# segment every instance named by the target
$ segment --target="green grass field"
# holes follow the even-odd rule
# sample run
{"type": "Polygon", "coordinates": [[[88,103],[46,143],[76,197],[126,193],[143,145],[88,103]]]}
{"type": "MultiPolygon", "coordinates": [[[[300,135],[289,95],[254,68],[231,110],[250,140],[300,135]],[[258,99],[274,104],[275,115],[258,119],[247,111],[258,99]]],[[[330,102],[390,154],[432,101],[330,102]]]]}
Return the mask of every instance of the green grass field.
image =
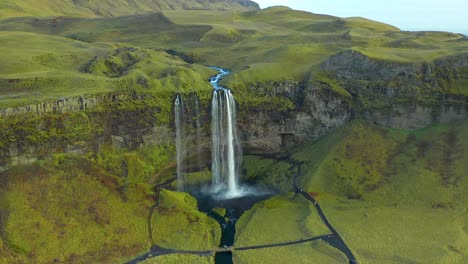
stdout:
{"type": "MultiPolygon", "coordinates": [[[[468,142],[468,119],[446,124],[440,124],[416,131],[385,129],[363,121],[356,121],[321,139],[292,151],[294,160],[304,162],[300,184],[307,192],[313,193],[331,223],[341,235],[361,263],[465,263],[468,259],[468,230],[467,211],[468,196],[466,191],[468,187],[466,153],[468,142]]],[[[303,214],[308,210],[298,207],[300,203],[275,198],[257,205],[242,216],[237,225],[239,229],[235,243],[245,245],[291,240],[295,236],[301,236],[301,231],[307,221],[303,214]],[[265,230],[279,230],[272,233],[265,230]]],[[[266,250],[264,254],[239,252],[239,260],[248,263],[262,259],[268,259],[271,254],[280,260],[283,255],[276,253],[284,250],[299,257],[310,254],[309,260],[319,256],[313,245],[309,252],[295,253],[298,248],[266,250]]],[[[261,164],[259,170],[250,172],[261,176],[274,175],[282,166],[283,161],[265,160],[248,155],[246,168],[252,167],[251,162],[261,164]]],[[[320,226],[321,221],[312,221],[306,226],[309,230],[320,226]]],[[[331,259],[322,263],[334,263],[331,259]]]]}
{"type": "MultiPolygon", "coordinates": [[[[113,90],[112,81],[96,78],[83,74],[76,67],[84,65],[95,56],[101,57],[111,53],[117,47],[130,47],[148,51],[154,49],[159,51],[172,50],[191,62],[204,65],[215,65],[233,69],[233,74],[224,80],[224,84],[236,90],[245,90],[249,84],[288,80],[307,81],[320,73],[320,65],[330,56],[344,50],[355,50],[373,59],[401,63],[417,63],[432,62],[437,59],[468,52],[468,46],[462,34],[438,32],[405,32],[389,25],[361,18],[341,18],[292,10],[284,7],[275,7],[257,11],[167,10],[162,13],[143,14],[128,16],[77,18],[51,16],[38,18],[0,18],[0,32],[2,55],[0,66],[0,75],[8,80],[0,88],[3,96],[0,102],[6,106],[13,97],[22,96],[24,100],[18,100],[19,105],[29,101],[42,100],[53,94],[66,94],[53,88],[52,82],[70,90],[72,94],[87,93],[91,90],[106,92],[113,90]],[[33,96],[9,91],[9,79],[16,75],[25,75],[35,79],[29,86],[33,96]],[[67,84],[61,77],[77,80],[67,84]],[[38,33],[43,35],[21,33],[17,31],[38,33]],[[40,52],[46,47],[53,52],[40,52]],[[95,87],[89,88],[91,82],[95,82],[95,87]],[[44,83],[51,89],[44,89],[44,83]]],[[[179,62],[174,57],[168,61],[163,59],[159,67],[137,67],[140,71],[128,79],[146,78],[154,70],[159,76],[179,62]]],[[[446,92],[465,94],[466,79],[451,77],[448,83],[442,83],[446,92]]],[[[166,56],[162,53],[151,52],[151,64],[166,56]]],[[[147,84],[152,88],[183,84],[168,84],[155,81],[147,84]]],[[[129,83],[128,88],[138,88],[138,83],[129,83]]],[[[193,86],[203,85],[189,80],[193,86]]],[[[36,12],[49,14],[40,10],[36,12]]]]}
{"type": "MultiPolygon", "coordinates": [[[[145,100],[124,101],[91,111],[28,118],[18,117],[2,118],[0,148],[6,152],[12,146],[36,147],[41,160],[31,165],[21,166],[0,174],[0,263],[87,263],[91,262],[120,263],[147,252],[152,243],[149,238],[148,220],[152,227],[153,242],[161,246],[183,249],[204,250],[217,248],[220,238],[220,228],[216,222],[197,210],[196,200],[188,194],[162,191],[161,202],[150,220],[147,215],[156,198],[149,183],[161,182],[172,176],[175,169],[172,159],[175,151],[171,132],[159,130],[154,124],[171,124],[173,94],[197,92],[202,104],[209,101],[212,88],[206,80],[217,72],[207,66],[214,65],[232,69],[233,73],[221,83],[234,90],[241,116],[252,109],[283,112],[295,110],[298,105],[287,97],[258,96],[253,88],[287,80],[315,87],[329,86],[338,96],[357,101],[358,106],[366,110],[386,107],[387,98],[371,89],[391,87],[405,95],[395,99],[395,103],[408,103],[409,98],[439,105],[441,94],[465,98],[468,93],[468,68],[461,62],[468,54],[468,39],[460,34],[441,32],[405,32],[393,26],[357,17],[341,18],[276,7],[261,10],[217,1],[201,6],[199,1],[183,7],[183,1],[165,1],[139,0],[130,5],[124,0],[83,1],[45,1],[7,0],[0,3],[0,109],[78,96],[133,92],[148,95],[145,100]],[[338,80],[334,73],[324,71],[322,65],[330,56],[352,50],[357,51],[379,65],[410,65],[419,69],[431,65],[443,65],[427,75],[399,77],[392,81],[338,80]],[[92,141],[108,124],[106,119],[121,124],[133,118],[136,111],[141,111],[141,120],[132,120],[133,129],[144,126],[160,133],[165,140],[133,150],[119,149],[92,141]],[[60,154],[49,157],[47,152],[63,150],[70,141],[99,145],[99,150],[79,157],[60,154]],[[424,81],[424,77],[435,77],[437,84],[424,81]]],[[[292,159],[303,162],[300,184],[306,191],[314,194],[328,217],[361,263],[468,263],[468,180],[466,176],[468,169],[468,123],[467,119],[413,131],[383,128],[362,120],[356,120],[320,139],[300,146],[290,152],[292,159]]],[[[288,162],[254,156],[244,156],[244,180],[272,186],[282,194],[257,204],[238,220],[235,247],[292,241],[328,233],[312,205],[301,197],[291,198],[292,180],[298,169],[288,162]]],[[[308,244],[253,251],[234,252],[235,263],[340,263],[346,261],[342,253],[320,241],[308,244]]],[[[149,260],[145,263],[214,263],[214,258],[176,255],[149,260]]],[[[210,179],[210,171],[189,174],[190,182],[196,183],[210,179]]]]}
{"type": "Polygon", "coordinates": [[[0,101],[2,107],[38,103],[65,97],[98,94],[128,90],[135,90],[146,93],[177,92],[203,90],[210,90],[210,86],[206,81],[215,71],[202,66],[189,64],[169,54],[151,49],[140,48],[126,44],[98,43],[86,43],[66,38],[33,33],[19,32],[0,32],[0,40],[3,44],[0,48],[0,60],[7,63],[0,63],[0,101]]]}
{"type": "MultiPolygon", "coordinates": [[[[155,196],[151,185],[132,183],[103,170],[98,164],[84,158],[57,155],[53,161],[42,161],[30,166],[19,167],[3,174],[0,183],[0,263],[49,263],[53,262],[72,263],[87,263],[92,262],[113,263],[126,261],[147,252],[153,243],[164,247],[191,250],[209,250],[218,247],[221,234],[219,224],[205,214],[198,211],[195,199],[187,194],[163,190],[160,194],[160,203],[149,220],[150,207],[155,203],[155,196]],[[152,241],[148,234],[148,219],[152,227],[152,241]]],[[[189,257],[164,257],[169,263],[189,257]]],[[[211,263],[210,258],[193,258],[201,263],[211,263]]]]}
{"type": "Polygon", "coordinates": [[[0,204],[2,218],[1,233],[2,243],[7,244],[7,250],[0,260],[4,263],[22,263],[22,261],[39,263],[62,262],[118,262],[144,252],[149,246],[146,222],[149,207],[154,203],[149,186],[138,184],[121,185],[119,178],[108,174],[84,159],[59,159],[55,165],[51,161],[11,171],[6,175],[2,175],[2,194],[0,204]]]}
{"type": "Polygon", "coordinates": [[[52,0],[40,0],[32,2],[27,0],[4,0],[0,5],[0,18],[10,17],[33,16],[50,16],[88,17],[109,16],[120,16],[145,13],[150,13],[163,10],[183,9],[192,10],[202,9],[221,10],[229,9],[236,10],[253,10],[258,9],[258,5],[250,1],[209,1],[197,0],[188,2],[183,0],[138,0],[134,1],[116,0],[89,1],[83,0],[68,1],[52,0]]]}

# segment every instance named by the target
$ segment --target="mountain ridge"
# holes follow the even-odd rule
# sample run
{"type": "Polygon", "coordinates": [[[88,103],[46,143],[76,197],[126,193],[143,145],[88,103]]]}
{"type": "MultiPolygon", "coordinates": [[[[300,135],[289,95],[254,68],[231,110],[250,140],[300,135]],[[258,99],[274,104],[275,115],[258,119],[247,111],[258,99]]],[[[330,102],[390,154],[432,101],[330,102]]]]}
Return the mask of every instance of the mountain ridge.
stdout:
{"type": "Polygon", "coordinates": [[[33,2],[30,0],[5,0],[0,6],[0,19],[14,17],[34,16],[39,17],[61,16],[80,17],[108,17],[130,15],[150,13],[168,10],[236,10],[243,11],[256,10],[260,9],[258,4],[249,0],[103,0],[99,1],[79,0],[67,0],[63,1],[57,0],[41,0],[33,2]]]}

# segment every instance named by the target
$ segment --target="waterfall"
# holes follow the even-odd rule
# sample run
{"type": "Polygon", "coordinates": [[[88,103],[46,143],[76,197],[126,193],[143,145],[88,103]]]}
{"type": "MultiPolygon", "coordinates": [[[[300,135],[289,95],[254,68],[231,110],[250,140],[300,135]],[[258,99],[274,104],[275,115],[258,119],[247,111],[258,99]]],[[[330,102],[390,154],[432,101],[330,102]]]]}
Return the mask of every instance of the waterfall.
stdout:
{"type": "Polygon", "coordinates": [[[177,166],[177,175],[178,191],[184,191],[185,183],[185,177],[182,172],[183,166],[183,116],[184,108],[181,96],[177,94],[175,101],[174,107],[175,115],[176,137],[176,144],[177,166]]]}
{"type": "MultiPolygon", "coordinates": [[[[211,78],[210,82],[213,87],[212,110],[211,114],[212,120],[212,184],[211,191],[224,197],[238,197],[242,195],[241,189],[239,186],[239,172],[240,168],[242,151],[238,136],[236,117],[236,105],[234,97],[229,89],[219,86],[219,81],[231,72],[220,68],[214,68],[219,71],[218,75],[211,78]]],[[[184,106],[181,95],[177,95],[175,99],[174,105],[176,136],[177,168],[178,191],[185,191],[184,154],[187,150],[184,147],[184,106]]],[[[195,99],[193,118],[195,122],[197,151],[198,156],[197,161],[200,169],[202,166],[202,130],[200,116],[200,103],[196,94],[195,99]]]]}
{"type": "Polygon", "coordinates": [[[218,83],[223,76],[229,74],[227,70],[218,69],[221,73],[209,80],[214,88],[212,102],[212,171],[213,175],[212,182],[214,188],[216,192],[227,191],[224,196],[234,197],[240,195],[239,182],[239,175],[241,147],[238,137],[236,118],[236,106],[234,98],[230,90],[219,86],[218,83]]]}
{"type": "Polygon", "coordinates": [[[198,97],[195,93],[195,116],[196,134],[197,154],[197,165],[199,169],[202,169],[203,165],[202,158],[202,153],[203,151],[202,146],[202,142],[201,119],[200,121],[201,115],[200,117],[199,101],[198,97]]]}

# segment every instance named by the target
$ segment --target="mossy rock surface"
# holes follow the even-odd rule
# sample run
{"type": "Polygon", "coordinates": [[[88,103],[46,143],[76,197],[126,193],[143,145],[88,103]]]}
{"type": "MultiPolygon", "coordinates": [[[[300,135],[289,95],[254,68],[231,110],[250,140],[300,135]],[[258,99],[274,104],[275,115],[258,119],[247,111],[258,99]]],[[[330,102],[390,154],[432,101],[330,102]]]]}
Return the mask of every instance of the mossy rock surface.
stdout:
{"type": "Polygon", "coordinates": [[[331,233],[321,221],[313,205],[301,196],[298,196],[294,198],[285,196],[276,196],[265,201],[258,203],[251,209],[245,212],[241,217],[236,224],[236,233],[235,246],[240,247],[260,245],[294,241],[314,237],[331,233]]]}
{"type": "Polygon", "coordinates": [[[258,184],[263,184],[282,191],[287,193],[293,189],[293,178],[297,173],[297,168],[295,168],[293,164],[288,163],[287,161],[274,159],[251,155],[245,155],[243,158],[243,166],[242,170],[243,176],[243,180],[250,182],[254,182],[258,184]]]}
{"type": "Polygon", "coordinates": [[[156,208],[152,216],[151,221],[154,243],[160,247],[184,250],[202,250],[200,251],[210,250],[218,247],[221,237],[221,228],[216,221],[197,209],[197,201],[187,193],[175,192],[163,189],[160,193],[160,197],[159,204],[156,208]]]}
{"type": "Polygon", "coordinates": [[[298,149],[292,157],[297,160],[304,162],[301,178],[301,183],[306,191],[318,193],[332,193],[348,197],[371,201],[376,201],[388,204],[401,204],[433,207],[460,208],[468,199],[462,192],[468,183],[465,173],[467,171],[466,158],[468,123],[465,119],[451,123],[435,125],[431,127],[411,132],[405,130],[385,129],[363,121],[356,121],[342,129],[313,143],[298,149]]]}
{"type": "Polygon", "coordinates": [[[3,244],[1,248],[8,253],[1,256],[9,263],[20,263],[26,259],[30,262],[38,263],[63,262],[121,262],[146,251],[149,246],[147,231],[147,218],[150,206],[155,202],[149,186],[138,184],[121,185],[120,180],[96,167],[93,163],[84,159],[70,159],[62,160],[61,165],[49,162],[12,170],[2,176],[2,191],[0,207],[2,218],[1,224],[3,244]]]}
{"type": "Polygon", "coordinates": [[[353,251],[360,262],[367,263],[412,263],[416,262],[463,263],[468,259],[466,230],[468,223],[466,215],[466,205],[468,198],[465,191],[468,187],[466,154],[468,124],[467,119],[447,124],[439,124],[421,130],[411,131],[384,129],[366,122],[358,121],[307,146],[299,148],[292,157],[299,161],[304,162],[300,185],[317,199],[328,219],[353,251]],[[375,181],[376,185],[368,185],[371,180],[375,181]]]}

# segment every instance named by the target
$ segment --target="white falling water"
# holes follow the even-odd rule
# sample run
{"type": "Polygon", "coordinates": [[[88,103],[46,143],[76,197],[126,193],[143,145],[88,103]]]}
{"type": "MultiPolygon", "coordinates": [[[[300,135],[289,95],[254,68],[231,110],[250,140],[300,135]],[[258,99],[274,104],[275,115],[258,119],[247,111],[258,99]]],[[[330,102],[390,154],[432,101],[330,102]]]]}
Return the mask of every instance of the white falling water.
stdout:
{"type": "Polygon", "coordinates": [[[213,178],[212,182],[215,192],[224,192],[224,197],[236,197],[241,195],[239,184],[239,175],[241,148],[238,137],[236,118],[236,107],[234,98],[229,89],[222,88],[218,84],[219,80],[225,75],[230,73],[225,70],[217,68],[220,72],[217,76],[213,77],[210,81],[214,88],[212,103],[212,167],[213,178]]]}
{"type": "Polygon", "coordinates": [[[177,166],[177,175],[178,191],[184,191],[185,183],[185,177],[182,172],[183,166],[183,111],[184,107],[183,105],[182,98],[177,94],[175,101],[174,107],[175,115],[176,137],[176,144],[177,166]]]}
{"type": "Polygon", "coordinates": [[[197,154],[197,166],[201,169],[203,165],[202,158],[202,130],[201,126],[199,100],[197,95],[195,93],[195,114],[196,134],[197,154]]]}

